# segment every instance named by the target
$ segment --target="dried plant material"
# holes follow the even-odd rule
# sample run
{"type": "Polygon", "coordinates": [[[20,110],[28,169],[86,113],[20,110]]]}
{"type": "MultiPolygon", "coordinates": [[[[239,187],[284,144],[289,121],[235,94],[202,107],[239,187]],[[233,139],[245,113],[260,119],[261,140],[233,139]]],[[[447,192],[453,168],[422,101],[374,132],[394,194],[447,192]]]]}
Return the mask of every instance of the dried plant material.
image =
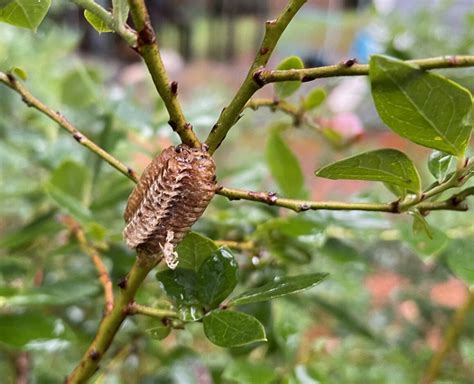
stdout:
{"type": "Polygon", "coordinates": [[[179,243],[205,210],[213,196],[216,188],[215,167],[214,161],[205,148],[191,148],[183,144],[176,147],[168,147],[150,163],[143,173],[137,185],[129,197],[124,215],[126,226],[123,232],[127,245],[142,254],[150,256],[162,254],[170,268],[175,268],[177,264],[177,256],[174,250],[174,246],[179,243]]]}

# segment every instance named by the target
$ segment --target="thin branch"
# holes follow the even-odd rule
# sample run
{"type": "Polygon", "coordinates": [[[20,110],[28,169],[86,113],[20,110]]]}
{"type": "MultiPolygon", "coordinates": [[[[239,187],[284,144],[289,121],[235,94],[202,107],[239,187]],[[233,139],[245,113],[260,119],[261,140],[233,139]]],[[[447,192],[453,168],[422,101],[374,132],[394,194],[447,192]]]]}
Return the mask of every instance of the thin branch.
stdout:
{"type": "MultiPolygon", "coordinates": [[[[296,212],[301,212],[309,210],[342,210],[369,211],[393,213],[401,213],[407,210],[411,206],[402,207],[398,201],[387,203],[353,203],[330,201],[319,201],[299,200],[277,197],[275,193],[271,192],[257,192],[223,187],[216,192],[230,200],[248,200],[290,209],[296,212]]],[[[465,211],[469,208],[465,202],[466,198],[474,194],[474,186],[453,195],[444,201],[434,202],[423,201],[415,205],[420,211],[425,212],[439,210],[465,211]]]]}
{"type": "Polygon", "coordinates": [[[274,111],[274,110],[278,110],[292,117],[296,126],[300,124],[305,111],[300,109],[294,105],[284,100],[272,99],[258,99],[250,99],[243,108],[249,108],[253,110],[256,110],[262,107],[267,107],[274,111]]]}
{"type": "Polygon", "coordinates": [[[79,245],[83,252],[87,254],[91,259],[99,275],[99,279],[103,287],[105,303],[105,314],[109,314],[112,310],[114,305],[114,298],[111,278],[103,261],[96,248],[89,243],[81,226],[73,218],[65,216],[62,221],[77,238],[79,245]]]}
{"type": "Polygon", "coordinates": [[[128,311],[129,315],[136,315],[138,314],[147,316],[161,319],[170,318],[177,318],[179,317],[177,312],[173,310],[168,309],[164,309],[146,306],[138,304],[134,302],[129,304],[128,311]]]}
{"type": "Polygon", "coordinates": [[[143,258],[137,258],[126,279],[119,283],[119,287],[121,288],[121,292],[111,312],[103,317],[98,330],[93,341],[79,363],[70,375],[66,378],[65,383],[70,384],[84,383],[97,371],[99,363],[112,342],[122,323],[129,314],[129,305],[133,302],[136,292],[148,274],[154,267],[157,263],[143,258]]]}
{"type": "Polygon", "coordinates": [[[95,153],[107,162],[113,167],[136,183],[138,181],[138,177],[135,172],[92,141],[75,127],[59,112],[55,111],[43,103],[29,92],[18,79],[16,79],[13,75],[0,72],[0,83],[3,83],[13,90],[20,94],[24,103],[27,105],[36,109],[50,118],[71,134],[72,136],[77,142],[95,153]]]}
{"type": "MultiPolygon", "coordinates": [[[[275,70],[263,69],[254,74],[262,85],[270,83],[286,81],[300,81],[304,82],[311,81],[316,79],[332,77],[353,76],[363,76],[369,74],[369,65],[365,64],[354,64],[352,60],[347,62],[334,65],[311,68],[283,70],[275,70]]],[[[474,56],[446,56],[431,58],[412,60],[405,61],[407,63],[414,64],[425,70],[440,69],[459,67],[470,67],[474,66],[474,56]]]]}
{"type": "Polygon", "coordinates": [[[440,347],[433,355],[423,377],[421,384],[430,384],[436,381],[440,373],[444,361],[449,353],[455,346],[460,336],[465,324],[467,316],[474,306],[474,292],[469,292],[469,296],[465,303],[456,310],[448,326],[440,347]]]}
{"type": "Polygon", "coordinates": [[[118,24],[112,13],[108,11],[92,0],[70,0],[74,3],[80,7],[90,12],[102,20],[106,25],[110,29],[114,31],[119,35],[132,47],[136,46],[137,42],[137,36],[136,32],[127,25],[123,26],[118,24]]]}
{"type": "Polygon", "coordinates": [[[260,48],[257,53],[255,58],[243,83],[228,106],[224,108],[205,142],[209,147],[209,152],[212,153],[218,148],[233,125],[237,122],[242,111],[245,105],[255,92],[263,86],[264,84],[259,81],[259,73],[267,63],[281,35],[300,8],[302,7],[306,0],[290,0],[285,8],[277,19],[267,21],[265,27],[265,34],[260,48]]]}
{"type": "Polygon", "coordinates": [[[190,146],[197,147],[201,145],[192,128],[191,124],[187,122],[177,98],[178,88],[178,83],[175,81],[170,82],[168,76],[161,58],[155,35],[144,0],[129,0],[130,10],[134,24],[138,32],[138,36],[136,49],[145,61],[156,88],[163,101],[170,116],[169,124],[172,128],[180,137],[182,142],[190,146]]]}

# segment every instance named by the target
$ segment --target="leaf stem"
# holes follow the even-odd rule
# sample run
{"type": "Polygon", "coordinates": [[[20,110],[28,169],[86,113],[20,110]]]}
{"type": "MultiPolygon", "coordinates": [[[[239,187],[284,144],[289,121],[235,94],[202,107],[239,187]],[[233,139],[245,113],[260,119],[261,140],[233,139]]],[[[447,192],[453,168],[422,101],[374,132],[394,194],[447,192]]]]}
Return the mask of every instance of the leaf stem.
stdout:
{"type": "Polygon", "coordinates": [[[132,169],[121,162],[88,138],[82,133],[59,112],[54,110],[46,105],[34,96],[24,87],[22,83],[12,75],[0,72],[0,83],[3,83],[10,88],[18,93],[22,96],[22,101],[28,106],[36,109],[60,125],[64,129],[69,132],[76,141],[96,154],[107,162],[113,167],[136,183],[138,181],[138,177],[132,169]]]}
{"type": "Polygon", "coordinates": [[[94,1],[92,0],[70,0],[74,3],[80,7],[90,12],[102,20],[106,24],[108,28],[114,31],[126,41],[132,47],[136,45],[137,41],[137,36],[136,32],[126,25],[125,26],[118,24],[112,13],[108,11],[94,1]]]}
{"type": "MultiPolygon", "coordinates": [[[[348,65],[347,62],[334,65],[310,68],[283,70],[276,70],[262,69],[258,74],[258,81],[264,85],[270,83],[286,81],[300,81],[305,82],[323,78],[349,76],[361,76],[368,75],[369,71],[369,65],[365,64],[356,64],[348,65]]],[[[457,67],[470,67],[474,66],[474,55],[458,55],[454,56],[445,56],[430,58],[411,60],[404,61],[407,63],[417,65],[419,68],[427,70],[452,68],[457,67]]]]}
{"type": "Polygon", "coordinates": [[[197,147],[201,145],[192,128],[191,124],[187,122],[177,98],[178,88],[178,84],[176,81],[170,82],[161,57],[156,39],[155,31],[152,26],[146,5],[144,0],[129,0],[130,10],[133,21],[138,33],[136,49],[144,60],[151,75],[152,79],[159,94],[163,100],[170,117],[169,124],[174,131],[180,136],[182,142],[190,146],[197,147]]]}
{"type": "Polygon", "coordinates": [[[120,293],[111,312],[104,316],[93,341],[72,373],[66,378],[65,383],[69,384],[76,383],[85,383],[97,370],[100,362],[124,320],[129,314],[129,308],[139,287],[142,283],[152,268],[156,265],[156,261],[143,258],[137,258],[128,275],[119,285],[121,289],[120,293]]]}
{"type": "Polygon", "coordinates": [[[176,311],[169,309],[164,309],[151,307],[138,304],[134,302],[129,305],[129,315],[136,315],[138,314],[147,316],[161,319],[168,318],[179,318],[178,313],[176,311]]]}
{"type": "Polygon", "coordinates": [[[265,23],[265,34],[260,49],[259,49],[243,83],[228,106],[224,108],[208,136],[206,143],[209,147],[209,152],[212,153],[218,148],[233,125],[238,121],[239,117],[247,102],[257,90],[261,88],[264,84],[259,81],[259,74],[267,63],[281,35],[300,8],[302,7],[306,0],[290,0],[285,8],[276,20],[270,20],[265,23]]]}

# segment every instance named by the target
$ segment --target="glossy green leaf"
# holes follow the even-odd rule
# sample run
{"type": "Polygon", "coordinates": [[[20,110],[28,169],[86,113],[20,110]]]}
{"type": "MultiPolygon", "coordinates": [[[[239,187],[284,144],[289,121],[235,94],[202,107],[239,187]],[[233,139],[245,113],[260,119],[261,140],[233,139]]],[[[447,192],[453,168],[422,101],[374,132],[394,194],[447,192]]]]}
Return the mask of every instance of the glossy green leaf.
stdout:
{"type": "MultiPolygon", "coordinates": [[[[290,96],[299,89],[301,85],[301,81],[286,81],[282,82],[278,82],[274,84],[275,91],[277,98],[284,98],[290,96]]],[[[276,69],[278,70],[299,69],[305,68],[303,62],[300,57],[294,56],[290,56],[281,61],[278,65],[276,69]]]]}
{"type": "Polygon", "coordinates": [[[440,183],[447,178],[446,177],[450,170],[452,165],[455,164],[456,160],[453,156],[440,151],[433,151],[430,155],[428,162],[428,167],[430,172],[437,180],[440,183]]]}
{"type": "Polygon", "coordinates": [[[381,118],[387,126],[400,135],[418,144],[454,155],[463,155],[467,146],[472,128],[472,123],[469,119],[469,115],[472,109],[472,96],[468,91],[459,85],[437,74],[426,72],[413,65],[394,59],[377,55],[373,55],[370,60],[370,78],[372,89],[372,95],[378,112],[381,118]]]}
{"type": "Polygon", "coordinates": [[[179,257],[179,268],[185,268],[193,270],[197,272],[204,260],[211,256],[218,248],[216,244],[211,239],[194,232],[189,232],[186,236],[179,244],[176,249],[179,257]]]}
{"type": "Polygon", "coordinates": [[[403,153],[394,149],[381,149],[356,155],[333,163],[322,168],[316,172],[316,176],[332,179],[342,179],[365,180],[379,181],[403,187],[414,192],[419,192],[421,187],[421,182],[418,172],[410,159],[403,153]]]}
{"type": "Polygon", "coordinates": [[[240,346],[260,341],[266,341],[265,331],[263,325],[254,317],[242,312],[215,310],[206,315],[203,320],[204,331],[208,339],[213,343],[221,347],[233,347],[240,346]]]}
{"type": "Polygon", "coordinates": [[[282,193],[286,196],[292,198],[298,198],[303,194],[304,182],[304,176],[298,160],[291,150],[282,138],[277,129],[271,131],[266,144],[266,159],[272,175],[282,193]]]}
{"type": "Polygon", "coordinates": [[[304,109],[308,111],[316,108],[322,104],[326,98],[326,91],[322,88],[314,88],[314,89],[310,91],[308,95],[304,98],[303,105],[304,109]]]}
{"type": "Polygon", "coordinates": [[[234,289],[237,283],[238,266],[231,252],[225,248],[220,248],[202,263],[198,273],[198,298],[201,303],[212,308],[218,306],[234,289]]]}
{"type": "Polygon", "coordinates": [[[87,21],[97,32],[102,33],[113,32],[113,30],[109,28],[105,22],[100,18],[91,12],[87,10],[84,11],[84,16],[87,21]]]}
{"type": "Polygon", "coordinates": [[[296,276],[276,277],[273,282],[268,283],[260,287],[248,290],[237,297],[230,300],[229,305],[240,305],[264,301],[283,296],[299,292],[310,288],[318,284],[329,275],[326,273],[311,273],[313,274],[300,275],[296,276]]]}
{"type": "Polygon", "coordinates": [[[48,11],[51,4],[51,0],[14,0],[7,2],[3,2],[0,6],[0,22],[4,22],[15,26],[30,29],[35,31],[41,23],[48,11]]]}
{"type": "Polygon", "coordinates": [[[174,270],[170,269],[156,273],[156,277],[162,285],[164,290],[168,296],[174,299],[176,303],[189,305],[198,303],[197,278],[197,273],[189,269],[178,268],[174,270]]]}
{"type": "Polygon", "coordinates": [[[450,245],[446,252],[446,260],[449,267],[457,277],[463,280],[473,289],[474,287],[474,256],[473,252],[474,246],[474,241],[471,239],[466,239],[464,240],[454,240],[450,245]]]}
{"type": "Polygon", "coordinates": [[[15,314],[3,314],[0,317],[0,343],[13,347],[20,348],[24,346],[29,342],[36,340],[52,339],[57,338],[61,335],[55,332],[55,322],[53,317],[37,313],[30,313],[15,314]]]}
{"type": "Polygon", "coordinates": [[[228,365],[226,367],[222,375],[222,378],[230,382],[242,384],[267,384],[274,383],[277,378],[277,374],[274,368],[262,362],[257,363],[253,363],[248,360],[234,360],[228,365]]]}
{"type": "Polygon", "coordinates": [[[171,332],[171,328],[163,325],[153,328],[147,330],[147,331],[152,338],[158,340],[162,340],[166,338],[170,333],[171,332]]]}

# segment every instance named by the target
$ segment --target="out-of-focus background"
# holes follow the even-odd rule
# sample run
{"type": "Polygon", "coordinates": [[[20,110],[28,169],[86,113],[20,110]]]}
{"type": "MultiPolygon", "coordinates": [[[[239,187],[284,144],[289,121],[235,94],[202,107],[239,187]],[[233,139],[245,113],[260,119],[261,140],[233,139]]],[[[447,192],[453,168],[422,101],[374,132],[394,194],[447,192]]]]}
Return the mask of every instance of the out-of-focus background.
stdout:
{"type": "MultiPolygon", "coordinates": [[[[274,383],[417,383],[433,353],[442,346],[443,333],[454,311],[467,301],[469,284],[474,285],[474,217],[472,213],[434,212],[427,219],[433,228],[433,240],[413,232],[411,218],[369,213],[305,213],[298,216],[249,202],[230,202],[217,196],[194,229],[212,238],[256,242],[259,250],[236,252],[241,268],[241,286],[263,282],[280,273],[331,272],[331,278],[309,293],[246,308],[265,324],[270,343],[227,351],[211,345],[194,324],[158,342],[146,336],[144,330],[153,326],[151,319],[134,319],[123,328],[97,381],[101,383],[274,383]]],[[[93,267],[59,222],[61,215],[70,214],[82,223],[89,237],[101,251],[115,281],[129,269],[135,255],[124,247],[121,236],[123,208],[133,184],[87,151],[42,115],[24,106],[18,96],[5,87],[0,89],[0,377],[13,378],[26,369],[33,383],[60,382],[80,356],[100,320],[102,298],[93,267]]],[[[19,66],[28,74],[27,87],[39,98],[67,116],[82,131],[139,172],[161,148],[178,142],[167,123],[168,115],[137,55],[113,34],[96,32],[85,20],[81,11],[68,1],[55,1],[49,14],[36,33],[0,24],[0,71],[19,66]]],[[[305,180],[302,195],[314,199],[353,201],[389,201],[394,198],[382,186],[364,182],[333,181],[316,178],[313,171],[330,162],[364,150],[384,147],[401,148],[416,162],[426,186],[434,181],[426,166],[430,151],[390,133],[376,115],[366,77],[324,79],[304,84],[291,99],[296,102],[315,87],[322,87],[328,96],[310,118],[333,134],[325,137],[307,127],[291,127],[292,120],[280,112],[247,110],[216,154],[219,182],[229,187],[282,192],[274,181],[265,148],[268,134],[276,126],[286,126],[283,136],[298,159],[305,180]]],[[[309,0],[282,36],[268,67],[275,67],[285,56],[299,55],[307,67],[338,63],[353,58],[365,64],[370,54],[381,53],[404,59],[474,53],[474,0],[309,0]]],[[[185,114],[202,140],[242,82],[262,37],[264,21],[275,17],[287,2],[282,0],[156,0],[147,2],[170,78],[179,82],[178,92],[185,114]]],[[[439,382],[474,383],[474,317],[471,313],[459,342],[446,359],[439,382]]],[[[468,68],[438,71],[474,92],[474,71],[468,68]]],[[[161,288],[152,276],[140,295],[141,302],[154,304],[161,288]]],[[[272,85],[259,90],[258,97],[274,97],[272,85]]]]}

